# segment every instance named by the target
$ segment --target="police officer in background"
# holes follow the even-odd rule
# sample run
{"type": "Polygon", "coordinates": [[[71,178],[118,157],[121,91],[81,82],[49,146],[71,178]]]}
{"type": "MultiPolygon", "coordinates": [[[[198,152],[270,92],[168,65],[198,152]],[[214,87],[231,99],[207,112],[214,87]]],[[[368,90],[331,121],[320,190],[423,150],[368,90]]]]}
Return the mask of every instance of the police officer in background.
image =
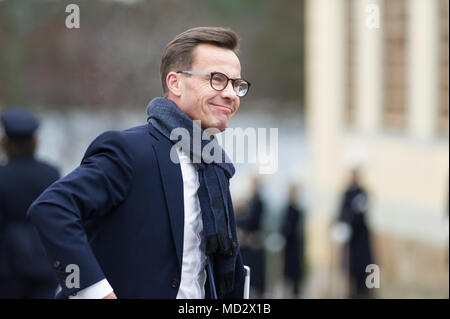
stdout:
{"type": "Polygon", "coordinates": [[[373,297],[371,291],[366,285],[366,267],[374,262],[371,243],[370,232],[366,221],[366,217],[368,210],[368,195],[361,183],[358,169],[353,169],[351,172],[350,182],[342,197],[339,215],[339,221],[347,224],[350,228],[350,237],[346,247],[348,250],[348,268],[349,278],[350,298],[364,299],[373,297]]]}
{"type": "Polygon", "coordinates": [[[7,164],[0,166],[0,298],[53,298],[57,284],[56,277],[49,263],[39,237],[33,225],[26,220],[26,213],[31,203],[40,195],[42,191],[59,178],[59,174],[56,168],[35,159],[34,155],[37,144],[37,138],[36,133],[39,123],[32,114],[23,109],[15,108],[3,112],[0,118],[4,131],[1,137],[0,145],[7,158],[7,164]]]}
{"type": "Polygon", "coordinates": [[[297,204],[297,197],[298,189],[296,184],[292,183],[289,189],[289,200],[285,212],[284,219],[282,225],[281,232],[285,239],[286,243],[284,253],[284,276],[287,288],[285,291],[287,296],[295,298],[300,298],[301,288],[303,283],[304,267],[305,227],[304,217],[304,210],[297,204]]]}
{"type": "Polygon", "coordinates": [[[265,291],[265,253],[262,233],[264,213],[264,204],[261,197],[261,188],[260,181],[257,175],[252,178],[251,185],[251,197],[246,211],[242,216],[237,218],[237,226],[239,231],[241,244],[241,252],[244,264],[250,267],[251,271],[251,279],[250,283],[251,293],[250,297],[257,299],[263,298],[265,291]]]}

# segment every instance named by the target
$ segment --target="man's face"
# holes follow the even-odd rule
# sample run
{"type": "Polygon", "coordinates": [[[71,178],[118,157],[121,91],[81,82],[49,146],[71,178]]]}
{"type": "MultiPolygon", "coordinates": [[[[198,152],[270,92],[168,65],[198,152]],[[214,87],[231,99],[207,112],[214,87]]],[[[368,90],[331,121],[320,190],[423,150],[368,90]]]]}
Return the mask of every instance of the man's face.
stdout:
{"type": "MultiPolygon", "coordinates": [[[[216,128],[223,132],[228,126],[228,122],[238,109],[240,104],[240,99],[233,89],[231,81],[229,81],[226,88],[222,91],[218,91],[212,88],[210,84],[210,75],[195,75],[177,74],[180,90],[180,94],[175,102],[180,108],[183,111],[194,120],[200,120],[203,128],[216,128]]],[[[213,72],[220,72],[226,75],[230,78],[240,78],[241,66],[238,58],[232,50],[222,48],[207,44],[200,44],[193,50],[193,61],[191,69],[182,71],[213,72]]]]}

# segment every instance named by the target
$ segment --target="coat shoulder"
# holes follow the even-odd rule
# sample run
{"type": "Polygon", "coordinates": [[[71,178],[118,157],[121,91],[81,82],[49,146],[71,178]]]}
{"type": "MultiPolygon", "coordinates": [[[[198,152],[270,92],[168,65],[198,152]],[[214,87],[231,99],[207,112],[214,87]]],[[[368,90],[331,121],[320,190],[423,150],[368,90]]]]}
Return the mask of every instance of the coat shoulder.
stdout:
{"type": "Polygon", "coordinates": [[[134,167],[139,166],[144,163],[148,164],[153,162],[153,145],[156,144],[158,140],[158,136],[150,125],[146,124],[146,125],[137,126],[121,131],[115,130],[107,131],[101,134],[94,139],[86,151],[82,161],[82,163],[88,158],[99,153],[109,154],[114,158],[120,162],[127,163],[134,167]]]}
{"type": "Polygon", "coordinates": [[[154,129],[151,125],[147,124],[146,125],[142,125],[129,128],[125,130],[119,131],[108,131],[104,132],[101,136],[109,137],[111,138],[115,138],[120,141],[124,142],[131,146],[136,145],[141,145],[144,140],[147,143],[153,143],[158,141],[157,135],[154,133],[154,129]]]}
{"type": "Polygon", "coordinates": [[[106,131],[101,134],[94,139],[88,149],[87,153],[89,153],[89,149],[96,148],[103,146],[112,146],[115,148],[119,148],[127,152],[132,152],[142,147],[142,143],[152,143],[156,140],[154,136],[150,133],[149,125],[142,125],[123,130],[122,131],[116,130],[112,130],[106,131]]]}

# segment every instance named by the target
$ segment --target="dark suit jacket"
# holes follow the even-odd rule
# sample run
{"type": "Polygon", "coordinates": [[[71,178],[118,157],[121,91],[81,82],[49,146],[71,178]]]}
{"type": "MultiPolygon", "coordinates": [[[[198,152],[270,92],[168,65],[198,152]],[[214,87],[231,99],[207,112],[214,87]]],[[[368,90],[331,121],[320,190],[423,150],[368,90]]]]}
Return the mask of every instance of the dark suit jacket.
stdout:
{"type": "Polygon", "coordinates": [[[349,253],[350,271],[351,275],[358,279],[361,284],[365,286],[365,282],[367,275],[366,270],[366,266],[373,263],[373,257],[369,230],[366,223],[365,216],[367,213],[366,206],[362,212],[355,201],[359,195],[367,199],[367,194],[362,187],[354,185],[347,189],[343,196],[339,218],[340,221],[348,223],[352,230],[352,232],[349,243],[349,253]]]}
{"type": "Polygon", "coordinates": [[[34,226],[26,220],[26,212],[31,204],[48,186],[60,177],[57,169],[30,156],[19,156],[10,159],[5,166],[0,166],[0,278],[13,278],[23,280],[44,280],[54,284],[56,289],[56,279],[47,259],[45,252],[34,226]]]}
{"type": "Polygon", "coordinates": [[[284,253],[284,276],[289,279],[295,281],[300,281],[302,278],[303,268],[304,242],[304,212],[290,203],[286,209],[286,213],[281,232],[285,238],[286,241],[284,253]]]}
{"type": "MultiPolygon", "coordinates": [[[[96,138],[88,148],[80,166],[46,190],[31,206],[28,213],[33,223],[38,229],[54,268],[58,272],[63,296],[68,296],[105,278],[109,281],[118,298],[175,298],[180,285],[183,247],[184,218],[183,185],[180,165],[170,161],[171,141],[147,124],[122,131],[109,131],[96,138]],[[80,288],[67,288],[65,281],[67,274],[65,267],[70,264],[76,264],[80,270],[80,288]]],[[[237,257],[235,277],[235,291],[226,297],[239,298],[243,295],[244,272],[241,257],[237,257]]]]}

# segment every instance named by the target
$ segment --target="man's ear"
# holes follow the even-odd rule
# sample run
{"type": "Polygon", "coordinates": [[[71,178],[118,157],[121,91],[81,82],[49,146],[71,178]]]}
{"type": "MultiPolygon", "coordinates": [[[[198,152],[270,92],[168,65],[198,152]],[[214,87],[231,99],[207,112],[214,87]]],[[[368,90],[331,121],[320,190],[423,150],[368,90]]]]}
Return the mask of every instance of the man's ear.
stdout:
{"type": "Polygon", "coordinates": [[[168,88],[169,93],[178,97],[181,96],[181,91],[182,93],[181,87],[181,83],[179,77],[177,73],[172,71],[173,72],[169,72],[166,77],[166,84],[168,88]]]}

